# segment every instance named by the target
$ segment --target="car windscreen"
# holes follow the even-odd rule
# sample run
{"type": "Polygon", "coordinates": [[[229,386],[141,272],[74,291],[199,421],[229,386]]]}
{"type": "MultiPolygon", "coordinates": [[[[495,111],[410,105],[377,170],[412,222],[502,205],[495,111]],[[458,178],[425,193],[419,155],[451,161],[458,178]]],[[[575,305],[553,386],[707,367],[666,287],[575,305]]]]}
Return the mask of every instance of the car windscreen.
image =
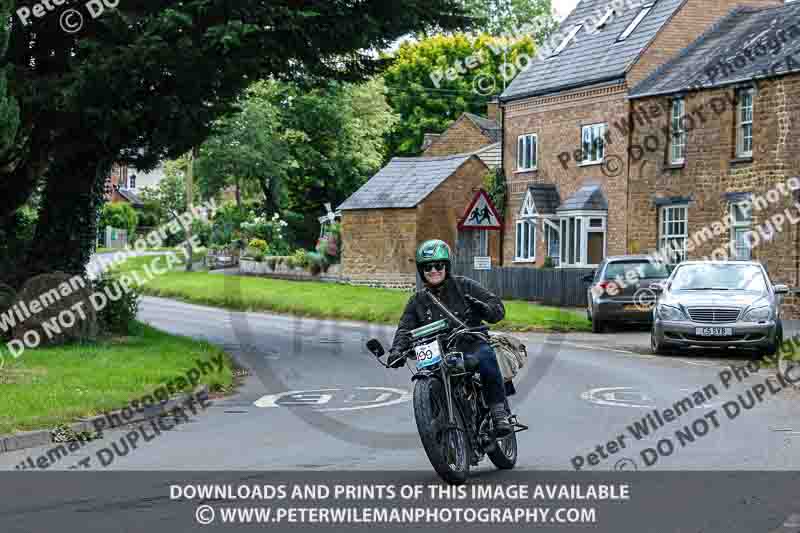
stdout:
{"type": "Polygon", "coordinates": [[[665,263],[652,262],[645,260],[631,260],[627,261],[617,261],[609,263],[606,268],[604,275],[604,280],[612,280],[620,278],[629,280],[632,276],[636,279],[663,279],[669,277],[669,272],[665,263]]]}
{"type": "Polygon", "coordinates": [[[718,264],[693,264],[691,265],[679,265],[674,275],[671,285],[671,290],[734,290],[754,292],[766,292],[767,288],[762,271],[758,266],[750,265],[718,264]]]}

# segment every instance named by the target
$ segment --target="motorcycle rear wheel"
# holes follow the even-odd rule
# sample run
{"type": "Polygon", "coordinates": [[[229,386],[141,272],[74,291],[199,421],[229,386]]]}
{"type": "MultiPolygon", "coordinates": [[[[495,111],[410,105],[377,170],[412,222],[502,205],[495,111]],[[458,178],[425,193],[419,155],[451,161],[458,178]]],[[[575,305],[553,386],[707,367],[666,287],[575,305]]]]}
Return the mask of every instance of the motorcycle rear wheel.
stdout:
{"type": "Polygon", "coordinates": [[[427,456],[438,475],[449,484],[458,485],[465,483],[469,476],[471,449],[463,417],[458,406],[454,403],[454,414],[457,428],[447,429],[448,417],[445,390],[442,381],[436,378],[428,378],[416,381],[414,391],[414,410],[418,431],[427,456]]]}

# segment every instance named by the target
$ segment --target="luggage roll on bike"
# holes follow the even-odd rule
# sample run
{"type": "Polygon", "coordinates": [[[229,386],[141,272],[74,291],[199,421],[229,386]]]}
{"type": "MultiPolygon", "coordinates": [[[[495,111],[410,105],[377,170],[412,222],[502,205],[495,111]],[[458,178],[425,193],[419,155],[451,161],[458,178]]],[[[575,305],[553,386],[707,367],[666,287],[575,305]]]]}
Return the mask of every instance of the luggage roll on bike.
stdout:
{"type": "MultiPolygon", "coordinates": [[[[462,484],[467,480],[470,468],[479,464],[487,455],[494,465],[502,469],[512,469],[517,461],[517,432],[529,429],[517,421],[516,414],[508,417],[515,431],[503,438],[494,438],[494,426],[489,407],[484,397],[476,358],[464,358],[463,352],[453,351],[460,337],[466,335],[477,336],[488,342],[486,326],[471,328],[462,323],[455,329],[450,330],[447,320],[439,320],[411,331],[413,348],[404,355],[415,360],[416,370],[411,380],[415,383],[413,398],[415,419],[424,449],[434,469],[449,484],[462,484]]],[[[379,360],[385,353],[379,341],[372,339],[366,345],[379,360]]]]}

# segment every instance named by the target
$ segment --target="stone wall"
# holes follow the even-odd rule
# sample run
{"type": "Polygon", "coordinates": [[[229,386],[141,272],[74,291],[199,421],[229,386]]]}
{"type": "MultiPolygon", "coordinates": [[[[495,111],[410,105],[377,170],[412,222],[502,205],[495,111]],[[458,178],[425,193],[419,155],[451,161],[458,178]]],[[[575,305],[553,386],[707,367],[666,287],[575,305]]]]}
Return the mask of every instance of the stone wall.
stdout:
{"type": "Polygon", "coordinates": [[[342,214],[342,275],[352,280],[372,280],[385,276],[402,281],[415,276],[414,255],[417,243],[417,208],[397,209],[345,210],[342,214]]]}

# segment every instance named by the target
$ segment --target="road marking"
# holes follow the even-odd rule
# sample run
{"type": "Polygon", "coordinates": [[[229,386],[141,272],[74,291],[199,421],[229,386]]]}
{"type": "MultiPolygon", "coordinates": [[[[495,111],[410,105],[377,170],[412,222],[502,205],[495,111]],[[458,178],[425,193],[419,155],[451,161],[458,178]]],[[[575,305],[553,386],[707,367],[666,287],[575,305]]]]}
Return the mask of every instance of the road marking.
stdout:
{"type": "Polygon", "coordinates": [[[359,404],[340,407],[320,407],[330,403],[343,388],[286,391],[282,393],[266,395],[253,402],[256,407],[266,408],[296,406],[301,406],[319,407],[315,410],[324,412],[337,411],[351,411],[384,407],[410,401],[413,396],[408,390],[386,387],[354,387],[341,403],[348,404],[359,404]],[[370,391],[379,393],[377,397],[364,400],[357,399],[357,391],[370,391]]]}
{"type": "MultiPolygon", "coordinates": [[[[636,387],[605,387],[601,388],[594,388],[580,394],[582,399],[594,404],[607,406],[637,408],[653,409],[657,408],[657,405],[644,403],[653,401],[655,400],[636,387]]],[[[716,407],[720,407],[723,403],[705,403],[701,406],[692,407],[699,409],[708,409],[716,407]]],[[[690,395],[698,390],[696,389],[682,388],[677,391],[687,393],[690,395]]]]}
{"type": "Polygon", "coordinates": [[[644,402],[653,400],[633,387],[608,387],[606,388],[596,388],[582,393],[581,398],[592,403],[600,405],[651,409],[656,407],[653,405],[646,405],[639,403],[632,403],[622,398],[618,398],[617,395],[639,396],[639,400],[644,402]]]}

